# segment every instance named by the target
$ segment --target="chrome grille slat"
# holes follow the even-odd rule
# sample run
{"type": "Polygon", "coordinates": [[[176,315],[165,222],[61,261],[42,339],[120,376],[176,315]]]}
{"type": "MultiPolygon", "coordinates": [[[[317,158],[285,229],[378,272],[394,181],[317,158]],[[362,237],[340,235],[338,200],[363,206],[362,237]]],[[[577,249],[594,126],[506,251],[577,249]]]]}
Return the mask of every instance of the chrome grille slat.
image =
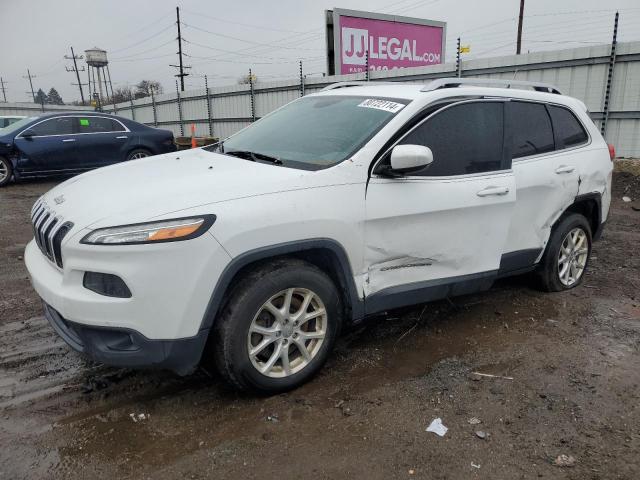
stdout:
{"type": "Polygon", "coordinates": [[[55,262],[55,257],[54,250],[53,241],[57,233],[63,225],[62,217],[58,216],[56,218],[56,222],[51,230],[48,235],[48,240],[47,245],[49,248],[50,253],[51,251],[52,258],[55,262]]]}
{"type": "Polygon", "coordinates": [[[31,217],[34,234],[34,240],[43,254],[51,261],[61,268],[63,267],[61,248],[61,244],[63,239],[73,225],[71,222],[65,222],[62,216],[58,215],[48,207],[45,201],[37,201],[33,208],[31,217]]]}

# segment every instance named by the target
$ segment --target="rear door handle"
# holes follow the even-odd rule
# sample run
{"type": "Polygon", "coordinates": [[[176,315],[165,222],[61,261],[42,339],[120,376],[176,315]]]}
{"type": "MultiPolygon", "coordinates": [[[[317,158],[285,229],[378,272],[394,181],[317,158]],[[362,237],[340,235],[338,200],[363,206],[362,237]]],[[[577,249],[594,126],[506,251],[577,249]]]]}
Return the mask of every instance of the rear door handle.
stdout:
{"type": "Polygon", "coordinates": [[[118,139],[126,139],[129,137],[125,136],[118,136],[114,138],[118,139]]]}
{"type": "Polygon", "coordinates": [[[483,197],[495,195],[501,196],[509,193],[509,187],[493,186],[489,186],[477,192],[477,196],[483,197]]]}
{"type": "Polygon", "coordinates": [[[68,142],[74,142],[77,140],[72,138],[70,139],[64,139],[61,141],[65,143],[68,142]]]}
{"type": "Polygon", "coordinates": [[[573,172],[575,169],[575,167],[573,166],[561,165],[555,171],[556,174],[560,174],[569,173],[573,172]]]}

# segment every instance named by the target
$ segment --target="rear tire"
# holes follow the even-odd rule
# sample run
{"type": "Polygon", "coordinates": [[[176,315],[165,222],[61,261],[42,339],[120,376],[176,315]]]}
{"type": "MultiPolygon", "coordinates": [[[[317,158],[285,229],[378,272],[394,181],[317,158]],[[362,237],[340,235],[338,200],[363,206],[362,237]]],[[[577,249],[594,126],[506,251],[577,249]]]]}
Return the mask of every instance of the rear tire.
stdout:
{"type": "Polygon", "coordinates": [[[0,157],[0,187],[3,187],[10,183],[13,176],[13,166],[12,162],[8,159],[4,157],[0,157]]]}
{"type": "Polygon", "coordinates": [[[592,232],[588,221],[583,215],[572,213],[562,217],[552,232],[544,255],[540,264],[539,277],[542,290],[549,292],[556,292],[570,289],[580,285],[583,279],[591,253],[592,241],[592,232]]]}
{"type": "Polygon", "coordinates": [[[211,345],[213,359],[218,370],[229,383],[240,390],[271,394],[287,391],[303,384],[318,372],[330,354],[342,325],[342,306],[339,294],[332,280],[323,272],[315,266],[301,260],[277,260],[258,268],[247,275],[234,287],[229,300],[215,324],[211,345]]]}
{"type": "Polygon", "coordinates": [[[127,156],[126,161],[134,160],[147,157],[152,155],[152,154],[149,150],[143,149],[133,149],[127,156]]]}

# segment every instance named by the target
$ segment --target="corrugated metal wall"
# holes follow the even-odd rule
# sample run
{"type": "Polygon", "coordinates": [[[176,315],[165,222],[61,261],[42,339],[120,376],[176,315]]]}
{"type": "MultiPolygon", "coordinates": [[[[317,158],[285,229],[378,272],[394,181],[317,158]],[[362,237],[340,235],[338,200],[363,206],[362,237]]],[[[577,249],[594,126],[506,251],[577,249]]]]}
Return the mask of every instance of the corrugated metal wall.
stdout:
{"type": "MultiPolygon", "coordinates": [[[[596,46],[463,61],[463,77],[501,78],[542,81],[554,84],[563,92],[584,101],[598,125],[603,117],[603,102],[608,70],[610,45],[596,46]]],[[[147,124],[169,129],[178,135],[190,135],[190,125],[195,124],[197,136],[210,135],[210,125],[214,136],[223,138],[250,124],[252,120],[252,97],[249,85],[233,85],[224,87],[210,88],[208,97],[205,89],[181,92],[178,106],[176,91],[158,96],[153,101],[148,97],[116,105],[118,114],[147,124]],[[207,99],[211,113],[208,117],[207,99]]],[[[609,142],[614,144],[619,155],[640,157],[640,42],[618,43],[606,137],[609,142]]],[[[285,81],[257,83],[254,88],[253,102],[255,118],[259,118],[300,96],[299,78],[285,81]]],[[[416,83],[425,83],[432,79],[455,76],[455,63],[427,67],[381,72],[372,72],[371,79],[416,83]]],[[[312,93],[331,83],[347,80],[363,80],[363,74],[342,76],[307,78],[305,82],[305,94],[312,93]]],[[[24,104],[23,114],[39,111],[39,106],[32,104],[24,104]]],[[[7,111],[8,104],[0,104],[0,115],[7,111]]],[[[110,105],[106,110],[114,111],[110,105]]],[[[56,109],[53,105],[46,109],[56,109]]]]}
{"type": "Polygon", "coordinates": [[[66,105],[49,105],[47,104],[43,105],[27,102],[6,103],[0,102],[0,116],[9,116],[13,115],[20,116],[24,116],[37,115],[43,112],[49,112],[77,110],[90,111],[95,110],[91,107],[87,107],[66,105]]]}

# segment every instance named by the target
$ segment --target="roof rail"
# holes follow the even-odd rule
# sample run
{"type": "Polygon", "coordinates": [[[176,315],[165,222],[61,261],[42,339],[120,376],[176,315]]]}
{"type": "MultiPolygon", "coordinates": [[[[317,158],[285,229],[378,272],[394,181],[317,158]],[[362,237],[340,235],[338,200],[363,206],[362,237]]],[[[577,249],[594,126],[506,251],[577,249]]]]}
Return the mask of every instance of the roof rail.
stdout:
{"type": "Polygon", "coordinates": [[[398,82],[389,82],[367,81],[342,81],[344,82],[339,82],[328,85],[322,89],[322,91],[331,90],[341,88],[359,86],[375,85],[379,85],[398,84],[398,82]]]}
{"type": "Polygon", "coordinates": [[[447,88],[458,87],[462,85],[491,87],[516,88],[523,89],[530,88],[536,91],[558,94],[562,94],[556,87],[546,83],[529,81],[486,78],[440,78],[432,81],[424,86],[421,90],[423,92],[431,91],[443,88],[447,88]]]}

